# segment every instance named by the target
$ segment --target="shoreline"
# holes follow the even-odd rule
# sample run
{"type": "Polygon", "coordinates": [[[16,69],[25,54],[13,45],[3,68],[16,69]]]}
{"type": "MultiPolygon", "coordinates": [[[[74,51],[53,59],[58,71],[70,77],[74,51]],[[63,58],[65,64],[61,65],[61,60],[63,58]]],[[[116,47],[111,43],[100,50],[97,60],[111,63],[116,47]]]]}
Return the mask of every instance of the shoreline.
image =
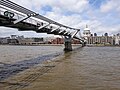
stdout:
{"type": "Polygon", "coordinates": [[[86,45],[86,47],[120,47],[120,46],[116,46],[110,45],[86,45]]]}
{"type": "MultiPolygon", "coordinates": [[[[19,45],[11,44],[7,44],[3,45],[1,44],[0,46],[64,46],[64,44],[46,44],[34,45],[19,45]]],[[[71,44],[74,46],[81,46],[81,44],[71,44]]]]}
{"type": "MultiPolygon", "coordinates": [[[[0,45],[1,46],[64,46],[64,44],[46,44],[34,45],[21,45],[9,44],[3,44],[5,45],[1,44],[0,45]]],[[[87,45],[84,47],[120,47],[120,46],[119,46],[115,45],[117,46],[113,45],[87,45]]],[[[82,44],[72,44],[72,46],[82,46],[82,44]]]]}

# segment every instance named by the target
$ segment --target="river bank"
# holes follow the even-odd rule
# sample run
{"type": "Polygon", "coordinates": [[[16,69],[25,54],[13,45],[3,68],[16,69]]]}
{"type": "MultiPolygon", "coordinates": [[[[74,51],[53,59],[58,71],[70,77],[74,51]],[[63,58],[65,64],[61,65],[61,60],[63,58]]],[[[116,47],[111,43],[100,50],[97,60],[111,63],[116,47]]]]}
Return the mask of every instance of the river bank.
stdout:
{"type": "Polygon", "coordinates": [[[98,44],[90,44],[85,46],[90,47],[120,47],[119,45],[110,45],[98,44]]]}

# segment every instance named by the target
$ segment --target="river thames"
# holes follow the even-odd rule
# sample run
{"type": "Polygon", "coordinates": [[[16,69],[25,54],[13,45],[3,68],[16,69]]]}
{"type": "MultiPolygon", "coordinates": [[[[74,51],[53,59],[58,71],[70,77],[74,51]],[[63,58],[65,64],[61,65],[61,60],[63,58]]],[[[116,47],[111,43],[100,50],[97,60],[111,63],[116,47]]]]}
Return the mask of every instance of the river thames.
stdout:
{"type": "Polygon", "coordinates": [[[64,52],[63,50],[64,46],[0,46],[0,90],[120,90],[120,47],[90,47],[76,48],[71,52],[64,52]]]}

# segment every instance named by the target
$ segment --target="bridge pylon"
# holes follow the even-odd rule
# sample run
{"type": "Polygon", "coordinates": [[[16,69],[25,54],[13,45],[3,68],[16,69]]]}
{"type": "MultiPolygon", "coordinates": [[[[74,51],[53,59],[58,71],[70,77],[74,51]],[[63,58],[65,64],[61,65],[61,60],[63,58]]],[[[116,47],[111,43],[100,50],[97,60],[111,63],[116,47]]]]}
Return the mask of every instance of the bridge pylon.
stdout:
{"type": "Polygon", "coordinates": [[[65,36],[64,39],[64,44],[65,46],[64,51],[72,51],[72,37],[71,36],[67,37],[69,36],[65,36]]]}
{"type": "Polygon", "coordinates": [[[20,31],[30,31],[30,30],[34,31],[38,33],[44,33],[58,35],[64,36],[64,43],[65,47],[64,50],[67,51],[72,51],[72,40],[73,38],[81,41],[83,46],[85,45],[84,40],[85,42],[84,38],[80,37],[77,37],[77,35],[80,31],[80,29],[70,27],[59,23],[43,16],[32,11],[17,4],[9,0],[0,0],[0,26],[3,26],[12,28],[16,28],[20,31]],[[75,31],[74,33],[71,31],[75,31]]]}

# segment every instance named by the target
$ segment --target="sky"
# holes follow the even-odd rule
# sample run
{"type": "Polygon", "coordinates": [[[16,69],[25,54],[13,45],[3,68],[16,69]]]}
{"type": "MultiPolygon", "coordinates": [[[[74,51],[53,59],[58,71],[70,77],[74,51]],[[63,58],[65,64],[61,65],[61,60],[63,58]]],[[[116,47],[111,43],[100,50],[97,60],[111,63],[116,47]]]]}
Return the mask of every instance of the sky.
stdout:
{"type": "MultiPolygon", "coordinates": [[[[120,0],[11,0],[14,2],[40,14],[55,21],[65,25],[68,26],[76,28],[80,28],[81,32],[82,33],[86,25],[87,24],[90,29],[92,33],[97,33],[98,35],[102,35],[107,32],[110,35],[120,33],[120,0]]],[[[40,34],[33,32],[21,32],[16,29],[1,27],[0,28],[0,37],[6,36],[10,36],[11,34],[22,35],[26,36],[27,37],[34,37],[49,36],[46,34],[40,34]]]]}

